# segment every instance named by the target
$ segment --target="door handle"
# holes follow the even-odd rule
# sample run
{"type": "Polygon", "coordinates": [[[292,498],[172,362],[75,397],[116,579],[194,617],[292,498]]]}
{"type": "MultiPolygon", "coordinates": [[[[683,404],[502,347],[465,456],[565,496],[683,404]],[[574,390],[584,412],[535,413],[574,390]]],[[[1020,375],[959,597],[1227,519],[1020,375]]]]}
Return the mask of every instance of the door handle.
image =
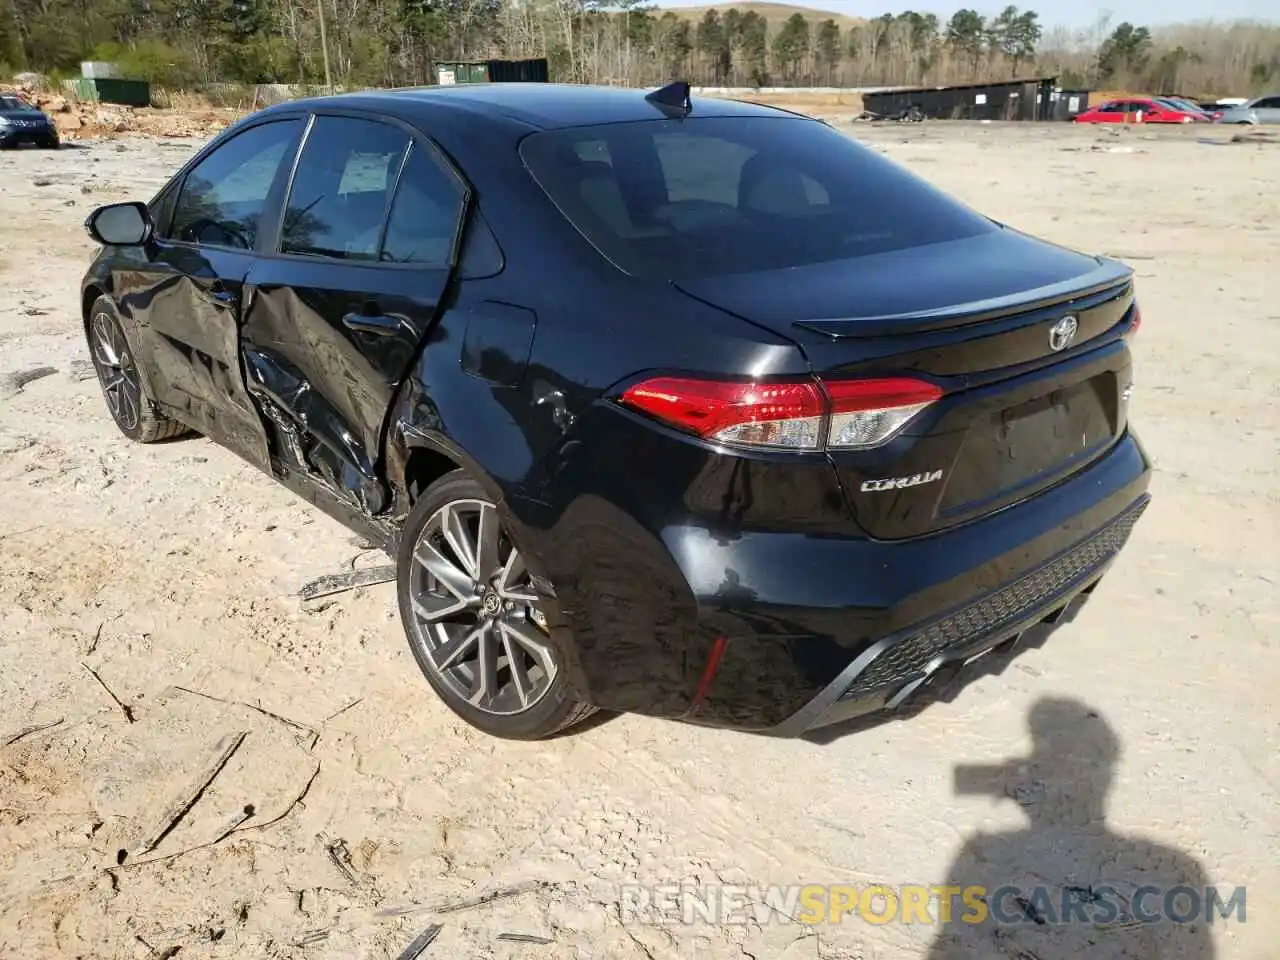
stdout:
{"type": "Polygon", "coordinates": [[[401,322],[398,318],[382,315],[371,315],[353,312],[346,314],[343,318],[343,323],[347,328],[357,332],[367,333],[379,336],[393,336],[399,333],[401,328],[401,322]]]}

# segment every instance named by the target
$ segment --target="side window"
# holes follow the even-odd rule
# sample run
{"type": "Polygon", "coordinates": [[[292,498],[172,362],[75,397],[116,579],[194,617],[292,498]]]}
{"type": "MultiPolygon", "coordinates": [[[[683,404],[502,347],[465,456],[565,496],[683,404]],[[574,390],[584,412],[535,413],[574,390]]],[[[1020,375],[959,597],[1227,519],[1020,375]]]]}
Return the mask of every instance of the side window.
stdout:
{"type": "Polygon", "coordinates": [[[164,237],[169,236],[169,229],[177,198],[179,188],[179,184],[172,184],[153,199],[148,207],[151,218],[158,235],[164,237]]]}
{"type": "Polygon", "coordinates": [[[1254,109],[1280,109],[1280,97],[1269,97],[1271,98],[1266,98],[1256,103],[1254,109]]]}
{"type": "Polygon", "coordinates": [[[282,229],[280,249],[284,253],[355,260],[376,260],[389,199],[409,144],[409,135],[391,125],[369,120],[318,116],[307,138],[293,180],[282,229]]]}
{"type": "Polygon", "coordinates": [[[438,266],[450,265],[461,218],[464,190],[454,175],[436,158],[431,150],[420,145],[414,145],[400,178],[392,205],[380,258],[383,262],[408,263],[438,266]]]}
{"type": "Polygon", "coordinates": [[[479,209],[474,209],[467,225],[461,250],[459,251],[457,277],[461,280],[478,279],[493,276],[501,272],[505,265],[504,255],[495,237],[479,209]]]}
{"type": "Polygon", "coordinates": [[[202,160],[186,176],[175,204],[170,238],[184,242],[252,250],[256,244],[259,226],[271,190],[287,159],[291,158],[291,149],[301,124],[299,120],[264,123],[236,135],[202,160]]]}

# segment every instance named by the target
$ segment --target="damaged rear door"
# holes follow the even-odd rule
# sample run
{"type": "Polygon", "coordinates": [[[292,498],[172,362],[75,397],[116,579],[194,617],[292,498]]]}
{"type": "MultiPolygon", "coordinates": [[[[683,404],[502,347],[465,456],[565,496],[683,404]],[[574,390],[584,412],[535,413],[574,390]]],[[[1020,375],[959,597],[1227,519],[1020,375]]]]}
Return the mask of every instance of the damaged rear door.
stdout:
{"type": "Polygon", "coordinates": [[[386,505],[387,491],[377,472],[385,420],[393,399],[448,290],[468,199],[468,186],[427,139],[394,119],[334,111],[315,114],[305,135],[272,251],[255,262],[246,283],[252,295],[241,332],[241,348],[248,388],[266,418],[276,466],[284,472],[314,482],[367,515],[378,515],[386,505]]]}

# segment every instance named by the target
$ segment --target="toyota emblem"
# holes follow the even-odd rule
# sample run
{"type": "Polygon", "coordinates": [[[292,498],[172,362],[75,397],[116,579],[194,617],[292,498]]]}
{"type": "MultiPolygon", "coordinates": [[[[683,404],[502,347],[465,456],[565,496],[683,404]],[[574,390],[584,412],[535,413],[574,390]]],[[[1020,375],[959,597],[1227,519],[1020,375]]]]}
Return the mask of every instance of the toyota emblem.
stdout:
{"type": "Polygon", "coordinates": [[[1078,321],[1075,316],[1070,315],[1060,318],[1049,330],[1049,346],[1055,352],[1059,352],[1068,348],[1073,341],[1078,329],[1078,321]]]}

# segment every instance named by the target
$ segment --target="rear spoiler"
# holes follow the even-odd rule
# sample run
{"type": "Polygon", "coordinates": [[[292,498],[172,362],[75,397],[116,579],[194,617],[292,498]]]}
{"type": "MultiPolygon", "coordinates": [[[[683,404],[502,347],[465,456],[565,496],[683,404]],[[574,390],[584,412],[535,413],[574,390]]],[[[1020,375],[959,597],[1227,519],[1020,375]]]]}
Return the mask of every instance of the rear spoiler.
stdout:
{"type": "Polygon", "coordinates": [[[1126,292],[1132,284],[1133,269],[1123,263],[1106,257],[1095,257],[1099,265],[1097,269],[1076,278],[995,298],[900,314],[815,319],[796,321],[795,326],[833,338],[898,336],[908,332],[920,332],[958,327],[987,321],[1060,303],[1067,309],[1077,300],[1111,291],[1118,296],[1126,292]]]}

